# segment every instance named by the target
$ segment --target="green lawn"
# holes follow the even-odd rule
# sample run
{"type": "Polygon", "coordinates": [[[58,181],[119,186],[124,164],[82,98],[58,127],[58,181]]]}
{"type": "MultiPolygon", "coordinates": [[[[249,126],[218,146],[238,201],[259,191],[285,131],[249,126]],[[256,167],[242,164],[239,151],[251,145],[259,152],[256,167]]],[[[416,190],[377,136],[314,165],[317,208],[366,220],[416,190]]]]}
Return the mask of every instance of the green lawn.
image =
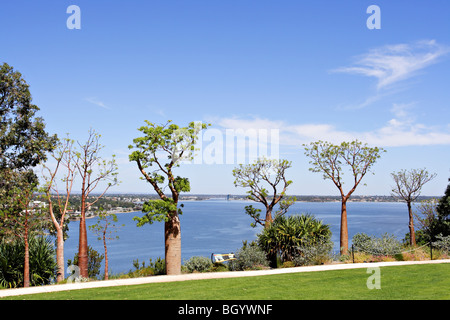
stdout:
{"type": "Polygon", "coordinates": [[[160,300],[199,300],[266,300],[337,299],[376,300],[381,299],[398,300],[413,300],[418,299],[429,300],[450,299],[450,263],[401,266],[381,267],[381,289],[368,289],[366,284],[369,276],[366,269],[356,269],[285,274],[240,278],[197,280],[178,282],[150,284],[79,290],[12,297],[7,299],[56,299],[91,300],[102,299],[139,300],[143,299],[160,300]]]}

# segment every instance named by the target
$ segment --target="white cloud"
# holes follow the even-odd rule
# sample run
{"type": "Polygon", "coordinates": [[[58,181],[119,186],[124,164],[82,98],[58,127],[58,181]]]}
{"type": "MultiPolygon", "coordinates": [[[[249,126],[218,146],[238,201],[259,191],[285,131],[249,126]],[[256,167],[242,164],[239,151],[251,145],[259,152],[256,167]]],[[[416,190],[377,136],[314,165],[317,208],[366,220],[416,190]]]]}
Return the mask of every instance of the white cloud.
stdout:
{"type": "Polygon", "coordinates": [[[332,71],[354,74],[358,74],[370,77],[375,77],[377,80],[377,88],[382,89],[409,78],[417,74],[417,72],[437,62],[441,57],[449,52],[449,48],[439,44],[434,40],[418,41],[412,44],[403,44],[389,45],[382,47],[373,49],[359,57],[354,65],[349,67],[341,67],[332,71]]]}
{"type": "Polygon", "coordinates": [[[98,100],[98,99],[94,97],[89,97],[91,98],[86,98],[85,100],[93,104],[108,110],[111,109],[103,103],[104,102],[98,100]]]}
{"type": "Polygon", "coordinates": [[[394,117],[386,122],[383,126],[375,130],[358,132],[341,130],[332,124],[314,123],[292,125],[279,120],[274,120],[257,118],[251,119],[227,118],[219,119],[215,123],[225,129],[242,129],[246,130],[251,129],[279,129],[280,138],[279,139],[280,145],[297,146],[319,140],[328,141],[334,143],[339,143],[343,141],[349,141],[357,139],[366,143],[380,147],[416,146],[423,145],[446,145],[450,144],[450,132],[449,128],[440,128],[429,126],[416,122],[414,118],[408,110],[415,104],[394,104],[391,110],[394,117]]]}

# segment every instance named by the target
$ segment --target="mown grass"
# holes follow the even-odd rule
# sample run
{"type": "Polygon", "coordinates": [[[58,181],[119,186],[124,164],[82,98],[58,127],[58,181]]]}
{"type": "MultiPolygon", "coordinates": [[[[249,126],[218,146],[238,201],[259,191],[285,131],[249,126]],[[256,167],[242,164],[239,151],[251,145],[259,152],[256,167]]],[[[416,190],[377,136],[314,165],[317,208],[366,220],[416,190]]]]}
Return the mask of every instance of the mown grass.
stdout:
{"type": "Polygon", "coordinates": [[[372,275],[367,273],[367,269],[356,269],[285,274],[240,278],[197,280],[179,282],[161,283],[78,290],[11,297],[7,299],[72,300],[303,300],[408,300],[443,300],[450,299],[450,263],[385,267],[380,268],[381,274],[381,289],[368,290],[367,283],[368,277],[372,275]]]}

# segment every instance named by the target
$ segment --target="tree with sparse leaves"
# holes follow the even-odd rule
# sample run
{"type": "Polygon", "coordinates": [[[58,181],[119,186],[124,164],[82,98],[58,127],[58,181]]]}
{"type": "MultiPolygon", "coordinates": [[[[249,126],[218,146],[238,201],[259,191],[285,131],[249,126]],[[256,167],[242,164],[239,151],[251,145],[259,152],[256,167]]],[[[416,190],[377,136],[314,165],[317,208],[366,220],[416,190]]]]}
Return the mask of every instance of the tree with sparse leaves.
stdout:
{"type": "Polygon", "coordinates": [[[291,167],[291,162],[284,160],[280,160],[263,158],[259,158],[254,163],[246,165],[241,164],[231,172],[235,178],[234,185],[237,187],[249,188],[247,199],[263,204],[266,210],[264,219],[260,214],[261,210],[253,207],[252,205],[245,207],[246,213],[254,219],[253,228],[258,224],[268,228],[277,217],[284,215],[295,201],[295,197],[286,197],[286,190],[292,181],[287,179],[285,175],[286,170],[291,167]],[[274,208],[278,204],[280,209],[275,212],[274,218],[272,214],[274,208]]]}
{"type": "Polygon", "coordinates": [[[118,235],[112,236],[117,232],[119,228],[124,226],[124,224],[117,226],[116,224],[118,221],[117,215],[113,214],[108,214],[104,209],[100,209],[98,213],[97,219],[97,223],[93,225],[89,226],[89,229],[97,235],[97,239],[103,241],[105,262],[105,267],[104,271],[105,275],[103,279],[108,280],[109,276],[108,273],[108,261],[107,240],[112,240],[119,239],[118,235]]]}
{"type": "Polygon", "coordinates": [[[384,149],[376,147],[371,147],[357,140],[350,142],[343,142],[339,145],[335,145],[329,142],[319,141],[311,143],[308,145],[303,145],[305,149],[305,155],[312,159],[309,163],[313,166],[309,171],[322,173],[325,180],[330,179],[339,190],[341,197],[341,213],[340,236],[340,250],[342,255],[347,255],[348,249],[347,201],[356,189],[365,175],[369,172],[384,149]],[[353,185],[348,192],[344,192],[343,169],[345,165],[351,173],[352,178],[351,180],[353,185]]]}
{"type": "Polygon", "coordinates": [[[179,196],[181,192],[190,192],[190,186],[189,179],[174,175],[173,170],[180,165],[180,161],[192,160],[196,141],[201,130],[206,129],[207,125],[192,122],[186,127],[181,127],[168,121],[165,125],[158,125],[145,120],[147,125],[140,127],[139,131],[143,133],[142,137],[135,138],[129,148],[134,150],[129,157],[130,161],[136,162],[143,179],[150,183],[160,199],[156,200],[150,200],[144,203],[143,208],[144,216],[134,218],[138,226],[151,224],[155,221],[164,221],[165,245],[165,261],[167,274],[181,274],[181,228],[179,216],[182,212],[178,205],[179,196]],[[164,194],[168,187],[170,195],[164,194]]]}
{"type": "Polygon", "coordinates": [[[118,172],[118,167],[115,161],[115,156],[113,155],[111,160],[106,160],[101,157],[100,153],[103,148],[99,141],[102,136],[91,129],[89,133],[87,141],[83,144],[79,143],[79,150],[74,152],[76,170],[80,176],[81,180],[81,214],[79,232],[78,265],[81,277],[88,278],[88,264],[89,264],[86,222],[86,211],[100,199],[106,193],[108,189],[119,183],[117,177],[118,172]],[[92,200],[88,200],[90,194],[103,183],[107,183],[103,187],[103,191],[99,194],[94,196],[92,200]]]}
{"type": "Polygon", "coordinates": [[[56,165],[52,169],[48,164],[43,164],[43,178],[45,182],[42,190],[48,203],[48,210],[52,224],[56,233],[56,258],[58,266],[57,277],[57,282],[64,280],[65,267],[64,250],[64,232],[67,227],[67,212],[69,208],[69,201],[77,171],[76,170],[76,159],[74,155],[74,141],[66,137],[50,155],[56,161],[56,165]],[[64,186],[65,194],[61,193],[57,181],[60,174],[61,180],[64,186]]]}
{"type": "Polygon", "coordinates": [[[411,247],[416,245],[414,225],[414,218],[412,210],[412,204],[419,196],[421,192],[422,187],[436,176],[436,174],[431,174],[424,169],[413,169],[409,170],[402,170],[398,172],[391,173],[393,179],[396,185],[392,188],[391,195],[395,198],[404,200],[407,204],[409,219],[410,243],[411,247]]]}

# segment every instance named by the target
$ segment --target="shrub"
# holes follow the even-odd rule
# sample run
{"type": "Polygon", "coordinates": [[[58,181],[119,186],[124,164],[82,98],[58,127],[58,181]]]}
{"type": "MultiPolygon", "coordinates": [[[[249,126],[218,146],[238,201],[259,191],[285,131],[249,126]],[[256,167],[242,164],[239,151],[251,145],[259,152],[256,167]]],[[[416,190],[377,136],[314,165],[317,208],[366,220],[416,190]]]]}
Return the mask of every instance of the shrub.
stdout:
{"type": "Polygon", "coordinates": [[[437,241],[433,242],[433,246],[438,249],[444,252],[449,253],[450,253],[450,236],[443,237],[442,234],[437,236],[436,235],[437,241]]]}
{"type": "MultiPolygon", "coordinates": [[[[104,259],[104,255],[99,254],[98,251],[97,251],[90,246],[88,246],[88,277],[91,278],[97,278],[97,277],[100,273],[102,260],[104,259]]],[[[75,253],[73,261],[70,259],[68,259],[67,264],[67,266],[74,265],[78,265],[78,253],[75,253]]]]}
{"type": "MultiPolygon", "coordinates": [[[[34,286],[38,285],[49,284],[56,273],[57,265],[54,257],[55,251],[51,242],[48,238],[40,237],[30,237],[29,242],[29,255],[30,277],[30,285],[34,286]]],[[[0,241],[0,287],[11,288],[23,286],[24,256],[25,251],[24,242],[20,240],[13,241],[0,241]]]]}
{"type": "Polygon", "coordinates": [[[165,275],[166,273],[166,268],[165,259],[163,259],[160,257],[158,257],[155,261],[154,263],[150,257],[149,267],[153,270],[154,275],[165,275]]]}
{"type": "Polygon", "coordinates": [[[53,245],[51,239],[40,236],[38,237],[33,237],[30,242],[29,258],[30,266],[30,281],[31,285],[45,285],[50,284],[55,275],[57,271],[57,265],[55,257],[56,253],[53,245]]]}
{"type": "Polygon", "coordinates": [[[270,265],[266,257],[266,253],[259,247],[254,243],[248,244],[244,243],[243,247],[237,251],[236,255],[236,260],[229,261],[229,269],[234,271],[243,270],[257,269],[266,268],[270,265]]]}
{"type": "Polygon", "coordinates": [[[320,239],[315,242],[311,243],[305,243],[298,247],[296,252],[292,260],[296,266],[309,265],[314,265],[323,264],[331,260],[332,260],[332,254],[333,244],[330,238],[326,237],[320,239]]]}
{"type": "Polygon", "coordinates": [[[376,256],[391,255],[395,255],[401,252],[401,243],[396,239],[394,235],[386,234],[388,233],[383,234],[380,238],[374,236],[370,236],[364,233],[358,233],[352,238],[352,242],[354,251],[367,253],[376,256]]]}
{"type": "Polygon", "coordinates": [[[213,264],[209,258],[201,256],[194,256],[187,260],[184,264],[184,265],[188,272],[192,273],[193,272],[205,272],[209,270],[213,265],[213,264]]]}
{"type": "Polygon", "coordinates": [[[277,217],[270,227],[262,230],[261,234],[258,235],[258,245],[269,255],[279,255],[282,261],[292,261],[295,257],[305,255],[298,249],[306,249],[307,247],[319,245],[320,241],[328,241],[331,236],[331,232],[329,226],[314,218],[315,217],[306,213],[301,215],[294,215],[287,217],[283,216],[277,217]]]}
{"type": "MultiPolygon", "coordinates": [[[[130,270],[126,276],[126,278],[130,278],[143,277],[150,276],[154,275],[154,271],[152,267],[148,266],[145,265],[145,261],[144,261],[140,264],[138,259],[134,260],[133,261],[133,265],[135,269],[136,270],[130,270]]],[[[123,275],[122,278],[124,277],[123,275]]]]}

